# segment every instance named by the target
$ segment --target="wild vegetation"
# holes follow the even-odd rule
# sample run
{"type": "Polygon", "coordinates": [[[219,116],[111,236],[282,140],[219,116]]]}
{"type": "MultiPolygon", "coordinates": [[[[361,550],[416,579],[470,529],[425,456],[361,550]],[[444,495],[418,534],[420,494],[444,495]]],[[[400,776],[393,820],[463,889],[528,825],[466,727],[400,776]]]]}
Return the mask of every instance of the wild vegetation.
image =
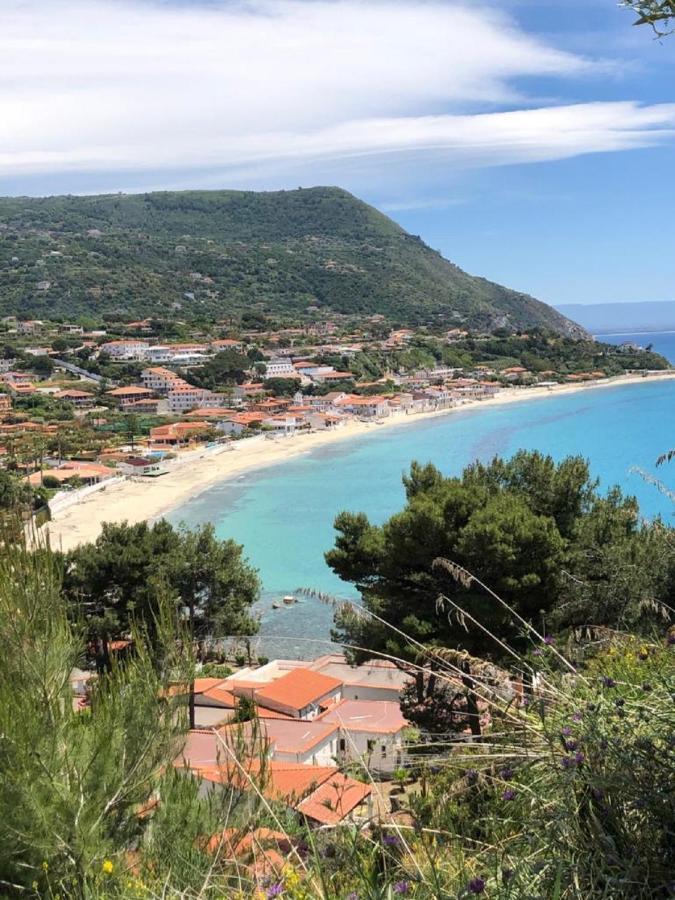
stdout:
{"type": "MultiPolygon", "coordinates": [[[[263,799],[264,772],[243,791],[235,786],[204,794],[197,779],[172,767],[187,730],[185,696],[174,688],[189,681],[194,665],[185,621],[176,615],[170,590],[154,609],[152,636],[140,617],[132,628],[133,652],[91,683],[89,708],[75,708],[68,677],[85,655],[85,635],[62,590],[63,562],[43,545],[31,550],[6,535],[0,556],[0,683],[0,882],[4,896],[100,898],[286,898],[290,900],[395,900],[399,897],[445,900],[483,896],[497,900],[639,898],[650,900],[672,896],[675,808],[672,709],[675,634],[661,622],[641,639],[610,629],[570,655],[563,639],[550,640],[523,623],[529,646],[521,651],[507,638],[485,632],[530,686],[521,701],[486,669],[475,669],[473,690],[490,725],[481,741],[441,744],[401,781],[415,780],[415,787],[406,788],[404,815],[375,817],[367,829],[313,830],[279,804],[263,799]],[[247,854],[232,849],[253,824],[285,833],[287,861],[282,871],[256,877],[247,854]]],[[[455,688],[465,674],[455,654],[422,651],[419,666],[432,654],[438,679],[455,688]]],[[[230,749],[238,754],[236,735],[230,749]]]]}
{"type": "Polygon", "coordinates": [[[313,310],[363,315],[380,314],[397,323],[464,325],[480,328],[544,326],[563,333],[582,335],[583,331],[546,305],[523,294],[467,274],[377,211],[339,188],[319,188],[274,192],[197,191],[89,197],[0,198],[0,312],[46,318],[108,315],[130,319],[153,315],[163,317],[234,319],[250,326],[257,315],[273,314],[294,321],[313,318],[313,310]]]}

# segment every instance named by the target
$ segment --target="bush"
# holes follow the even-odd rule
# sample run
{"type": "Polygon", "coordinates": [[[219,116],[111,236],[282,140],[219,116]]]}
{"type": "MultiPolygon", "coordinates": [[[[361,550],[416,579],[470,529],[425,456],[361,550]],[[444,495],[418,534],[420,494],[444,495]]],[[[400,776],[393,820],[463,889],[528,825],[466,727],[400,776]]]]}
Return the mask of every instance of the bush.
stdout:
{"type": "Polygon", "coordinates": [[[218,677],[225,678],[232,674],[233,670],[228,666],[224,664],[214,663],[206,663],[199,672],[199,677],[218,677]]]}
{"type": "Polygon", "coordinates": [[[268,657],[263,655],[259,655],[257,658],[258,666],[262,666],[266,665],[269,661],[268,657]]]}

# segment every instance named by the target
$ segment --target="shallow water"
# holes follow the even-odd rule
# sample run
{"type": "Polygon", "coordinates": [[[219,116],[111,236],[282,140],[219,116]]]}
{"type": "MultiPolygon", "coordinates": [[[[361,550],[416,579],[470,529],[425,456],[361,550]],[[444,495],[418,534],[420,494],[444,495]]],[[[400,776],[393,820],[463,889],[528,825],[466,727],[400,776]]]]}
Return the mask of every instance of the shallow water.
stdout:
{"type": "Polygon", "coordinates": [[[331,607],[311,598],[291,608],[272,610],[272,600],[304,586],[339,597],[354,597],[354,590],[337,579],[324,563],[323,554],[333,545],[333,519],[340,510],[365,511],[374,522],[381,522],[404,505],[401,475],[413,460],[432,461],[446,474],[458,473],[473,459],[487,460],[496,454],[508,456],[520,448],[539,449],[559,459],[569,454],[581,454],[590,459],[592,471],[600,479],[602,490],[614,484],[638,497],[644,516],[661,515],[672,522],[673,503],[635,471],[636,467],[657,475],[670,488],[675,490],[675,463],[656,471],[654,462],[663,451],[675,445],[675,380],[595,390],[455,413],[442,417],[381,430],[351,441],[317,449],[300,457],[215,485],[168,516],[173,523],[214,522],[219,537],[231,537],[244,544],[248,556],[260,571],[265,591],[259,609],[262,619],[260,650],[268,655],[305,656],[325,651],[332,617],[331,607]]]}

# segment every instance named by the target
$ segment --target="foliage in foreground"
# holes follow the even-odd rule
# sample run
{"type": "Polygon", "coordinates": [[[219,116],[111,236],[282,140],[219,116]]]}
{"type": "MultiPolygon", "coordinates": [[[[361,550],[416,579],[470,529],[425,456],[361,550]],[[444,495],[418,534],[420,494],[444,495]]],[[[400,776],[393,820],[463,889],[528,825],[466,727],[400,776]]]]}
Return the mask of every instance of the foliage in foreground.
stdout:
{"type": "MultiPolygon", "coordinates": [[[[404,814],[373,819],[363,831],[350,826],[329,832],[313,831],[255,793],[199,792],[197,782],[172,770],[186,727],[185,708],[168,700],[169,684],[189,679],[191,667],[170,603],[160,608],[151,657],[142,629],[135,630],[136,653],[93,684],[89,710],[74,709],[68,677],[83,653],[82,633],[71,623],[61,589],[60,561],[43,547],[32,553],[4,543],[0,563],[0,723],[0,880],[3,896],[159,898],[284,897],[290,900],[395,900],[399,897],[451,900],[481,895],[497,900],[636,898],[651,900],[671,896],[675,846],[675,736],[673,716],[675,634],[670,632],[650,640],[613,635],[598,654],[576,659],[576,669],[563,662],[562,646],[540,641],[529,656],[518,655],[514,665],[538,674],[535,689],[524,704],[502,698],[497,684],[477,676],[475,690],[492,720],[481,741],[449,744],[446,753],[419,763],[417,783],[407,788],[404,814]],[[248,866],[252,859],[233,855],[226,842],[208,851],[206,839],[228,827],[243,834],[250,825],[271,827],[286,834],[290,855],[283,871],[257,876],[248,866]]],[[[459,671],[448,656],[437,677],[456,683],[459,671]]]]}

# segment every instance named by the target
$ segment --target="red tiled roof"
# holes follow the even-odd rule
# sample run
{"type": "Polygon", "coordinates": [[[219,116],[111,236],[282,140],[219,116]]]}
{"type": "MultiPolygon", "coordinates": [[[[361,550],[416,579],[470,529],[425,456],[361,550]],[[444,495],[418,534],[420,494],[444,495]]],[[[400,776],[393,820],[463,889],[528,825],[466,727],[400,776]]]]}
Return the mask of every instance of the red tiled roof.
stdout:
{"type": "Polygon", "coordinates": [[[342,682],[338,679],[303,668],[298,668],[292,670],[258,691],[255,696],[256,702],[264,706],[268,701],[298,710],[302,709],[310,704],[319,700],[327,694],[341,686],[342,682]]]}
{"type": "Polygon", "coordinates": [[[347,777],[338,772],[322,784],[311,794],[298,805],[297,810],[306,816],[326,825],[336,824],[341,821],[358,806],[371,794],[372,790],[370,786],[347,777]]]}

